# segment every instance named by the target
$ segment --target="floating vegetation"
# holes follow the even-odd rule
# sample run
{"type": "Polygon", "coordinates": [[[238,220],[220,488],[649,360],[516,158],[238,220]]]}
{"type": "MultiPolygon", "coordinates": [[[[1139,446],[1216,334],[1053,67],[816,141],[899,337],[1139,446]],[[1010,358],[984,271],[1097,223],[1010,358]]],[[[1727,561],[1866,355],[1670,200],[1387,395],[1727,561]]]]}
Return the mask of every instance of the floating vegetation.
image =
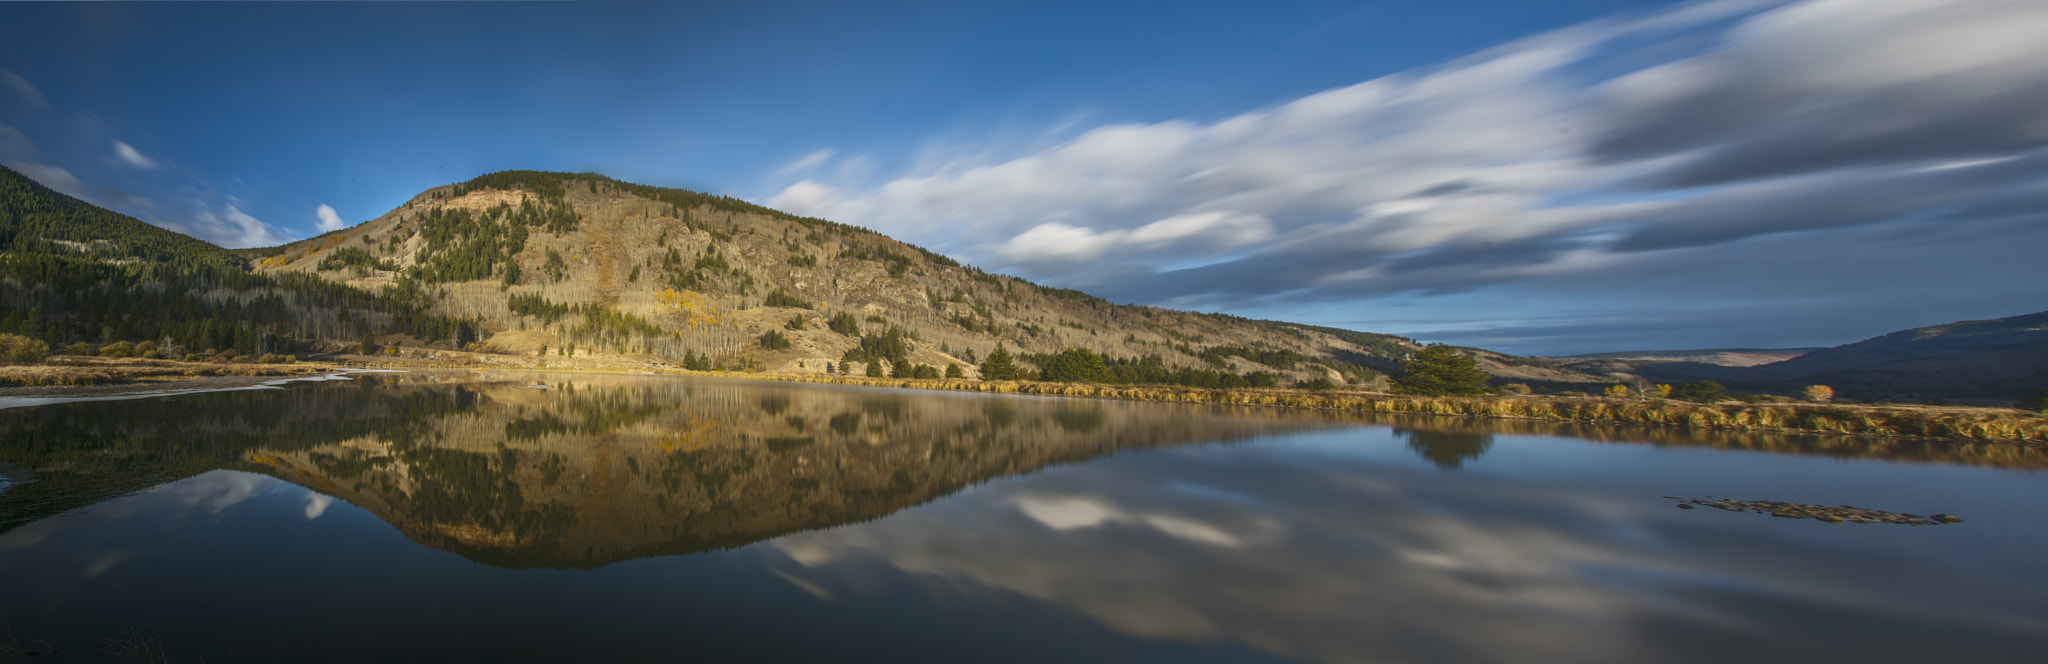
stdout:
{"type": "Polygon", "coordinates": [[[1774,517],[1800,519],[1810,518],[1829,523],[1881,523],[1905,525],[1939,525],[1962,523],[1962,518],[1946,514],[1920,515],[1859,508],[1847,505],[1831,506],[1766,500],[1744,501],[1729,499],[1714,500],[1686,499],[1664,495],[1665,499],[1686,500],[1676,505],[1679,509],[1695,509],[1696,505],[1729,511],[1767,514],[1774,517]]]}

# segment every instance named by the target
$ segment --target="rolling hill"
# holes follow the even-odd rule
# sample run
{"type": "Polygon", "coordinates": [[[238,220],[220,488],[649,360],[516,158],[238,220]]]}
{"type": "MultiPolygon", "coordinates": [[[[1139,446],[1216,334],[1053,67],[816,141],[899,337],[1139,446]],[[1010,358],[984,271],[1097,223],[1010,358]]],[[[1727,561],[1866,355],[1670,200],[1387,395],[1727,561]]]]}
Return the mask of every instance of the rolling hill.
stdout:
{"type": "MultiPolygon", "coordinates": [[[[430,304],[433,312],[474,322],[480,348],[509,355],[600,361],[645,358],[675,364],[802,373],[924,366],[935,372],[956,365],[969,377],[1000,346],[1030,367],[1043,367],[1061,352],[1080,348],[1116,360],[1111,368],[1155,382],[1234,385],[1264,381],[1372,384],[1420,345],[1403,337],[1112,303],[1082,292],[1044,286],[960,264],[951,258],[858,227],[788,214],[727,197],[620,182],[600,175],[512,171],[427,190],[384,215],[347,229],[279,247],[241,252],[261,275],[304,275],[430,304]]],[[[1472,349],[1493,374],[1513,380],[1583,382],[1593,378],[1520,358],[1472,349]]]]}

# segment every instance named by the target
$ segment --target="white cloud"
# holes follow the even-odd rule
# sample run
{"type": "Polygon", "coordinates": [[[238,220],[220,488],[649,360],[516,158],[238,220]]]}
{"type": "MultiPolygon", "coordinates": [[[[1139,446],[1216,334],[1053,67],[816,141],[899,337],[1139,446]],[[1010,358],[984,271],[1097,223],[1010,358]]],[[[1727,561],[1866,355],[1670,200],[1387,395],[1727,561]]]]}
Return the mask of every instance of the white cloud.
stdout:
{"type": "Polygon", "coordinates": [[[309,520],[319,519],[335,500],[332,496],[310,491],[306,495],[307,503],[304,509],[305,517],[309,520]]]}
{"type": "Polygon", "coordinates": [[[1123,236],[1121,232],[1099,233],[1091,229],[1073,226],[1059,222],[1047,222],[1018,235],[1003,246],[1002,255],[1013,260],[1036,263],[1091,261],[1099,257],[1123,236]]]}
{"type": "Polygon", "coordinates": [[[203,205],[195,211],[189,223],[162,221],[159,225],[228,248],[275,246],[290,242],[293,238],[285,234],[275,227],[242,211],[237,205],[230,203],[216,209],[203,205]]]}
{"type": "Polygon", "coordinates": [[[323,232],[329,232],[342,229],[346,224],[334,209],[330,205],[320,204],[315,212],[318,219],[317,228],[323,232]]]}
{"type": "Polygon", "coordinates": [[[150,159],[128,144],[119,140],[113,140],[112,144],[116,160],[120,163],[131,167],[148,170],[157,168],[161,165],[154,160],[150,159]]]}
{"type": "Polygon", "coordinates": [[[815,216],[827,213],[836,208],[840,202],[840,197],[837,191],[832,187],[809,180],[802,180],[789,186],[770,200],[769,205],[777,209],[801,215],[815,216]]]}
{"type": "Polygon", "coordinates": [[[804,171],[821,165],[836,155],[836,149],[826,148],[812,152],[790,163],[777,171],[777,175],[787,175],[804,171]]]}

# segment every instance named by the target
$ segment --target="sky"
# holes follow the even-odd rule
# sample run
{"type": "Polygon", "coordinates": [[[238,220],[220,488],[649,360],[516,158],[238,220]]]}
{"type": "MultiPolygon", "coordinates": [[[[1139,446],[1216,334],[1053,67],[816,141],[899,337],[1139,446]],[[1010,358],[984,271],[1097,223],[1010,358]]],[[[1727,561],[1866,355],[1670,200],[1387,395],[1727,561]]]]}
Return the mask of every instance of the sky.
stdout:
{"type": "Polygon", "coordinates": [[[588,2],[0,2],[0,162],[62,192],[228,247],[276,245],[376,218],[422,190],[507,168],[603,173],[626,181],[707,191],[877,230],[983,268],[1127,302],[1326,325],[1535,355],[1654,349],[1833,346],[1916,326],[2048,311],[2048,4],[2037,0],[1432,0],[1248,2],[588,2]]]}

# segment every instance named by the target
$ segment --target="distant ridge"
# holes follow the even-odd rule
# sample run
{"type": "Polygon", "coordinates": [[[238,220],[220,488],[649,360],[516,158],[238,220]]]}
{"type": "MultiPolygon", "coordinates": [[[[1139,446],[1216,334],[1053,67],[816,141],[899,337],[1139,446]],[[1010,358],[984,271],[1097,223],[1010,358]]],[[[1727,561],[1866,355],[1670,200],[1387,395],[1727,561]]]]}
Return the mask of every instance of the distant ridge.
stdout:
{"type": "Polygon", "coordinates": [[[1721,366],[1744,367],[1785,361],[1820,349],[1817,348],[1765,349],[1755,348],[1730,348],[1724,349],[1626,351],[1583,354],[1553,358],[1557,360],[1626,360],[1668,362],[1696,362],[1721,366]]]}
{"type": "Polygon", "coordinates": [[[1739,389],[1787,394],[1797,393],[1803,385],[1830,385],[1843,397],[1866,401],[1963,402],[1998,405],[2012,402],[2032,390],[2048,388],[2048,311],[1999,319],[1966,321],[1903,330],[1858,342],[1823,349],[1735,349],[1601,353],[1551,359],[1570,369],[1612,376],[1636,376],[1648,381],[1670,383],[1712,380],[1739,389]],[[1766,358],[1774,353],[1788,356],[1774,361],[1743,364],[1737,362],[1766,358]]]}

